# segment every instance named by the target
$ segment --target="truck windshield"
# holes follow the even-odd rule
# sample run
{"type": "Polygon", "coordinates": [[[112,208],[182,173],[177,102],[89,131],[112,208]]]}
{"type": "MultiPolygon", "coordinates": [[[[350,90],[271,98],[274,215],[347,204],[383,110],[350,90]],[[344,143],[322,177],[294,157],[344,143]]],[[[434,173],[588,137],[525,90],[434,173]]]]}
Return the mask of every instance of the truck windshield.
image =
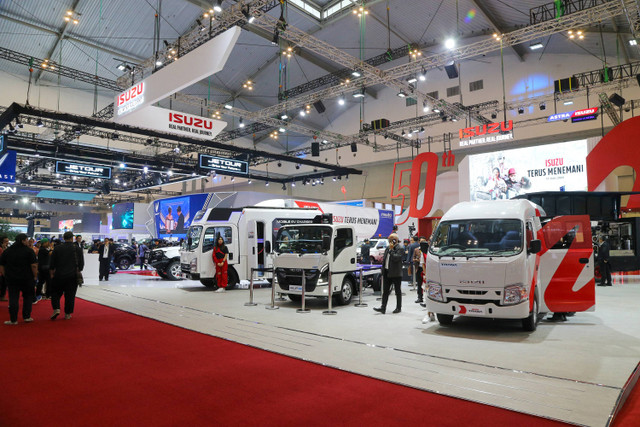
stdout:
{"type": "Polygon", "coordinates": [[[193,250],[197,248],[199,244],[202,232],[202,226],[191,226],[188,231],[187,238],[184,244],[185,244],[186,250],[193,250]]]}
{"type": "Polygon", "coordinates": [[[490,256],[512,256],[521,252],[523,247],[523,228],[522,221],[514,219],[474,219],[470,220],[444,221],[440,223],[432,238],[432,243],[429,249],[430,253],[439,256],[462,256],[467,257],[490,256]]]}
{"type": "Polygon", "coordinates": [[[274,247],[275,252],[280,253],[323,253],[322,244],[324,236],[330,238],[332,232],[330,227],[322,226],[287,226],[279,230],[276,239],[274,247]]]}

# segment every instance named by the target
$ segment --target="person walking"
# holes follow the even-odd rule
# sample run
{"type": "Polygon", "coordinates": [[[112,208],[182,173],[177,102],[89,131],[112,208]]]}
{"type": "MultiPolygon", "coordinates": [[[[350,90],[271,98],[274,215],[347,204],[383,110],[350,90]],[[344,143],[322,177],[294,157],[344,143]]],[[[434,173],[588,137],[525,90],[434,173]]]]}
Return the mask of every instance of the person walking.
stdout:
{"type": "Polygon", "coordinates": [[[148,248],[147,247],[143,242],[141,242],[138,247],[138,254],[140,265],[140,270],[147,269],[146,264],[146,252],[148,248]]]}
{"type": "Polygon", "coordinates": [[[422,286],[424,277],[423,275],[424,269],[423,262],[423,253],[421,249],[421,243],[427,243],[426,238],[420,237],[416,239],[419,240],[418,244],[413,251],[412,258],[412,266],[415,270],[415,277],[417,289],[418,297],[415,302],[420,304],[424,303],[423,295],[424,291],[422,286]]]}
{"type": "Polygon", "coordinates": [[[40,300],[44,294],[45,299],[50,299],[51,290],[49,270],[50,256],[50,243],[48,239],[45,238],[40,240],[41,246],[37,256],[38,262],[38,277],[39,279],[36,286],[36,299],[40,300]]]}
{"type": "Polygon", "coordinates": [[[224,242],[223,236],[218,236],[212,256],[215,264],[216,278],[216,282],[218,289],[214,292],[225,292],[228,284],[228,250],[224,242]]]}
{"type": "Polygon", "coordinates": [[[10,320],[3,322],[7,325],[17,325],[20,295],[22,292],[23,305],[22,314],[23,318],[26,323],[33,322],[31,315],[34,292],[34,281],[37,277],[38,267],[36,256],[31,246],[27,235],[23,233],[17,235],[14,244],[4,250],[0,258],[0,268],[5,278],[7,284],[9,295],[9,308],[10,320]]]}
{"type": "Polygon", "coordinates": [[[411,282],[411,286],[415,286],[416,281],[418,278],[417,273],[415,273],[415,269],[413,260],[414,256],[415,249],[419,247],[419,237],[415,235],[411,237],[411,243],[407,247],[407,251],[405,259],[405,262],[408,266],[408,274],[410,278],[411,282]]]}
{"type": "Polygon", "coordinates": [[[402,303],[401,283],[402,277],[402,262],[404,258],[404,251],[402,247],[399,243],[399,239],[397,234],[393,233],[388,238],[389,245],[385,250],[383,257],[382,264],[383,292],[381,307],[375,307],[374,311],[385,314],[387,304],[392,284],[396,295],[396,307],[393,313],[401,313],[402,303]]]}
{"type": "Polygon", "coordinates": [[[600,269],[601,277],[600,286],[612,286],[611,268],[610,259],[610,250],[608,241],[601,235],[598,240],[599,240],[598,257],[598,262],[600,269]]]}
{"type": "Polygon", "coordinates": [[[111,260],[113,256],[114,251],[114,247],[111,243],[109,238],[105,238],[103,243],[99,246],[98,250],[99,258],[99,282],[104,278],[107,282],[109,280],[109,276],[111,260]]]}
{"type": "MultiPolygon", "coordinates": [[[[0,273],[0,301],[7,301],[6,295],[7,291],[7,287],[6,282],[4,277],[5,276],[0,273]]],[[[8,237],[3,235],[1,236],[0,237],[0,256],[2,255],[3,251],[7,249],[9,241],[8,237]]]]}
{"type": "Polygon", "coordinates": [[[51,301],[53,312],[50,320],[55,320],[60,313],[60,301],[63,294],[65,299],[64,309],[65,313],[65,319],[70,319],[74,311],[75,298],[78,286],[78,272],[82,272],[84,265],[84,260],[82,251],[73,241],[73,233],[69,231],[63,234],[64,243],[56,247],[50,257],[50,276],[52,280],[53,291],[51,301]]]}
{"type": "Polygon", "coordinates": [[[369,239],[365,239],[363,244],[361,247],[361,263],[364,264],[371,264],[370,248],[371,248],[369,239]]]}

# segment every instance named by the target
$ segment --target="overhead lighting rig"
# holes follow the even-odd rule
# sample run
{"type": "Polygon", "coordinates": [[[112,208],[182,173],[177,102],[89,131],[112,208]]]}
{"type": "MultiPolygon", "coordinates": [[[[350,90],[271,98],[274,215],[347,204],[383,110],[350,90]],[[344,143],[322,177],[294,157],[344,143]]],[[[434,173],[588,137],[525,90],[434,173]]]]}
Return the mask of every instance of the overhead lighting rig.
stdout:
{"type": "Polygon", "coordinates": [[[73,10],[67,10],[63,18],[65,22],[69,23],[73,23],[74,25],[78,25],[79,23],[79,18],[81,14],[73,10]]]}

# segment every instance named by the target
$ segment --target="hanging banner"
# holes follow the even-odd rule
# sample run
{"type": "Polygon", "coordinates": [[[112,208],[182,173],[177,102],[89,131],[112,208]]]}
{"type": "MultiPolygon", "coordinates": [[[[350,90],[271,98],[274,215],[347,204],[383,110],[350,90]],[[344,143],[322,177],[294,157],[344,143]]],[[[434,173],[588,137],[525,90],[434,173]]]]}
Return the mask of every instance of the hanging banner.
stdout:
{"type": "Polygon", "coordinates": [[[62,161],[56,161],[56,173],[75,176],[105,179],[111,179],[112,173],[112,167],[90,164],[77,163],[62,161]]]}
{"type": "Polygon", "coordinates": [[[513,120],[506,122],[485,124],[478,126],[465,128],[459,130],[459,143],[460,147],[470,146],[491,143],[502,142],[513,139],[513,120]]]}
{"type": "Polygon", "coordinates": [[[15,183],[16,163],[17,156],[16,155],[16,151],[10,150],[0,157],[0,182],[7,183],[15,183]]]}
{"type": "Polygon", "coordinates": [[[237,160],[218,157],[203,154],[199,154],[199,165],[201,169],[211,170],[222,173],[229,172],[246,175],[248,174],[248,162],[237,160]]]}

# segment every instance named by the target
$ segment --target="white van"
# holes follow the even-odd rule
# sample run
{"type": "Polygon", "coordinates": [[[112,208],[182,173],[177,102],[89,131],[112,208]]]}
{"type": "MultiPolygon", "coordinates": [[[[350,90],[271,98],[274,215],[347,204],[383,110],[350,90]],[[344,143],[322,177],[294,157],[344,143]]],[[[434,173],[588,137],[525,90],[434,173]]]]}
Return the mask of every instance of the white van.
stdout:
{"type": "Polygon", "coordinates": [[[428,310],[436,313],[440,324],[446,325],[451,323],[455,315],[512,319],[522,319],[523,328],[528,331],[535,330],[540,314],[547,312],[571,312],[595,310],[594,263],[589,216],[559,216],[543,224],[541,220],[545,214],[542,208],[527,200],[497,201],[463,202],[455,205],[444,215],[432,236],[426,259],[426,293],[428,310]]]}

